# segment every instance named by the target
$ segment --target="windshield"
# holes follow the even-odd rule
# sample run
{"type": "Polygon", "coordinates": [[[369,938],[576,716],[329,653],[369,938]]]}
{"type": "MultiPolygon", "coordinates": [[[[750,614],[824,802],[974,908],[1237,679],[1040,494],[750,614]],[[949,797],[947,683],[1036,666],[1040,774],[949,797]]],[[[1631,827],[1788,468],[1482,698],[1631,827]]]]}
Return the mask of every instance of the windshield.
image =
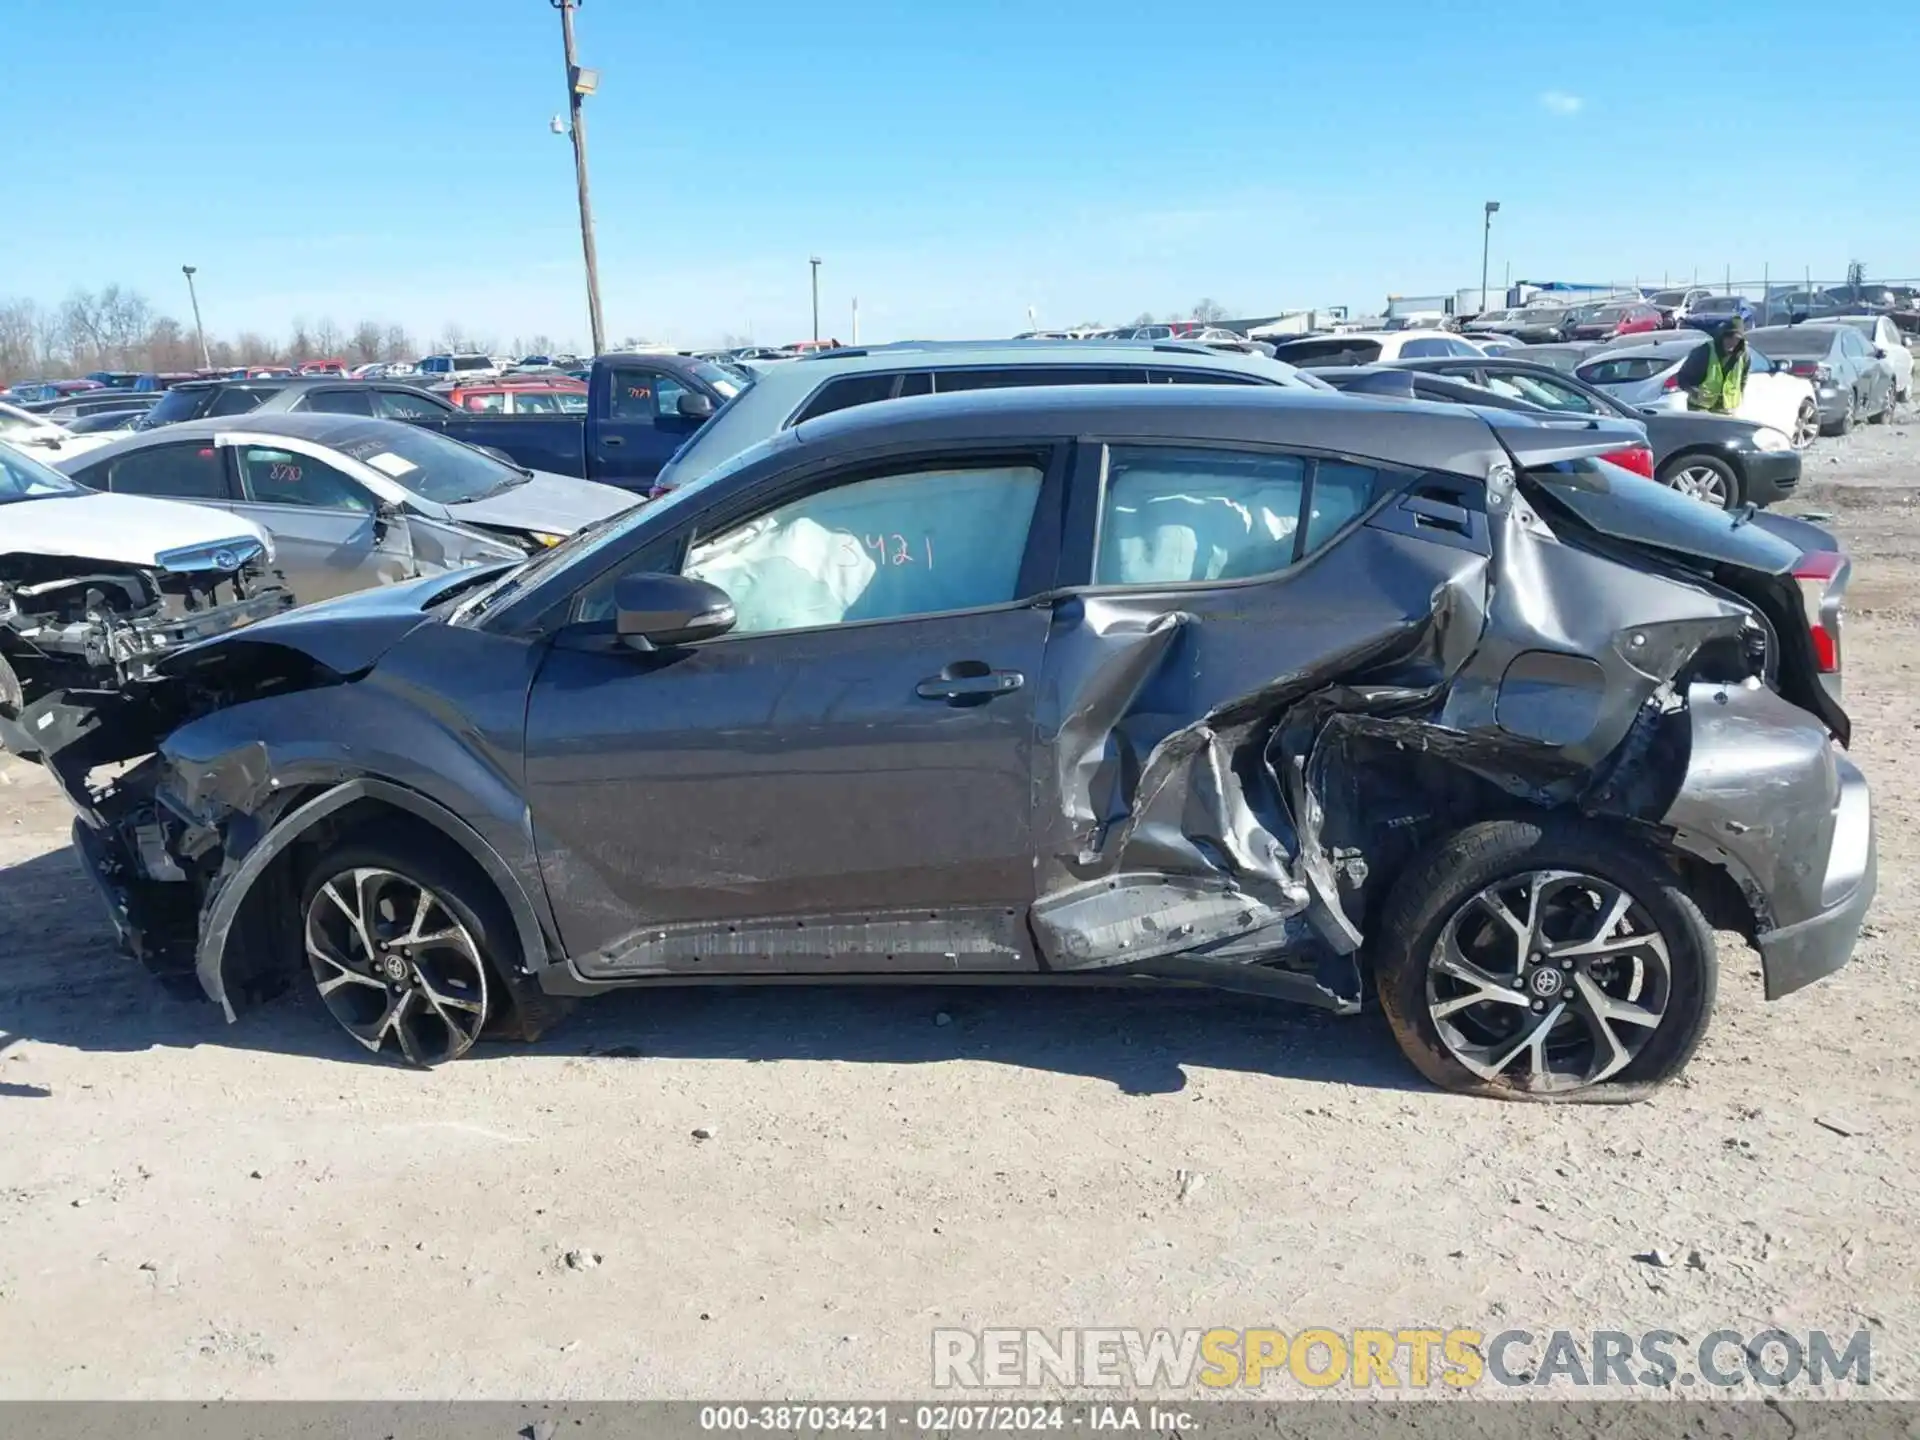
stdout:
{"type": "Polygon", "coordinates": [[[161,397],[138,423],[138,428],[145,429],[196,418],[210,399],[214,391],[210,388],[174,388],[161,397]]]}
{"type": "Polygon", "coordinates": [[[1648,303],[1659,307],[1668,308],[1676,307],[1685,301],[1685,292],[1681,290],[1667,290],[1657,292],[1650,297],[1648,303]]]}
{"type": "Polygon", "coordinates": [[[1592,319],[1597,322],[1616,322],[1626,319],[1630,312],[1628,307],[1618,306],[1607,306],[1599,309],[1593,314],[1592,319]]]}
{"type": "Polygon", "coordinates": [[[696,362],[690,367],[694,376],[709,386],[724,399],[731,399],[753,383],[749,373],[709,362],[696,362]]]}
{"type": "Polygon", "coordinates": [[[4,444],[0,444],[0,504],[42,498],[79,495],[85,493],[83,488],[59,473],[4,444]]]}
{"type": "Polygon", "coordinates": [[[453,371],[460,372],[487,370],[493,368],[491,360],[484,356],[460,356],[452,358],[451,367],[453,371]]]}
{"type": "Polygon", "coordinates": [[[369,421],[325,442],[334,449],[377,470],[414,495],[442,505],[455,505],[484,498],[524,482],[528,474],[472,447],[435,433],[399,422],[369,421]]]}
{"type": "Polygon", "coordinates": [[[1692,307],[1693,313],[1731,313],[1738,309],[1739,297],[1723,296],[1704,297],[1692,307]]]}

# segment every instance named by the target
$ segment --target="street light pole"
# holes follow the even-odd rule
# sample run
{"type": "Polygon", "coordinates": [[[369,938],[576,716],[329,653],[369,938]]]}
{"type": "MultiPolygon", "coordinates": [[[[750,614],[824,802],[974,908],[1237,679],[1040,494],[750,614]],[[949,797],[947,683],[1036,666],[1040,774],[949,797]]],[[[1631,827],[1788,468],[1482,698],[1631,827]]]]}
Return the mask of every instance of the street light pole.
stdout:
{"type": "Polygon", "coordinates": [[[183,264],[182,269],[188,285],[199,345],[202,357],[203,367],[211,369],[210,355],[199,308],[193,278],[198,267],[183,264]]]}
{"type": "Polygon", "coordinates": [[[1500,208],[1499,201],[1486,201],[1484,207],[1483,248],[1483,258],[1480,312],[1484,314],[1487,310],[1488,272],[1490,245],[1490,230],[1492,217],[1500,208]]]}
{"type": "Polygon", "coordinates": [[[590,323],[594,353],[604,352],[604,331],[597,266],[597,257],[588,178],[587,144],[582,103],[585,96],[593,93],[597,87],[598,71],[584,70],[578,65],[573,24],[573,12],[583,0],[548,0],[561,14],[570,111],[570,131],[574,153],[580,222],[587,284],[590,323]]]}
{"type": "Polygon", "coordinates": [[[818,272],[822,261],[817,255],[810,257],[812,292],[812,339],[817,343],[820,338],[818,272]]]}

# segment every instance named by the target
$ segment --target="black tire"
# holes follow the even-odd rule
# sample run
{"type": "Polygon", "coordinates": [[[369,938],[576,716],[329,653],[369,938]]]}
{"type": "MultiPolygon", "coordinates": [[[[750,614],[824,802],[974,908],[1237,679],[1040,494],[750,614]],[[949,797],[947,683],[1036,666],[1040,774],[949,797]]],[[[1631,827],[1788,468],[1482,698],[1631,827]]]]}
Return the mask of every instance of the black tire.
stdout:
{"type": "Polygon", "coordinates": [[[1730,464],[1712,455],[1693,453],[1672,458],[1657,474],[1658,482],[1726,510],[1738,508],[1744,497],[1743,479],[1730,464]],[[1710,496],[1686,478],[1697,472],[1704,472],[1717,493],[1710,496]]]}
{"type": "Polygon", "coordinates": [[[1879,411],[1871,418],[1870,423],[1877,424],[1886,424],[1893,419],[1896,406],[1896,398],[1893,383],[1889,381],[1883,402],[1879,411]]]}
{"type": "Polygon", "coordinates": [[[321,994],[321,1003],[354,1038],[376,1053],[425,1068],[463,1055],[480,1036],[519,1029],[516,1007],[503,979],[518,965],[520,947],[510,911],[494,886],[467,856],[429,827],[401,820],[358,829],[316,859],[301,881],[299,922],[318,992],[319,963],[311,959],[311,923],[323,886],[354,871],[385,872],[429,893],[463,931],[455,947],[463,952],[469,939],[484,977],[479,986],[461,986],[462,1005],[478,1005],[470,1036],[443,1025],[451,1038],[445,1047],[411,1043],[399,1026],[375,1043],[341,1015],[334,1001],[321,994]]]}
{"type": "MultiPolygon", "coordinates": [[[[1617,1102],[1641,1100],[1684,1067],[1705,1033],[1717,990],[1717,960],[1712,931],[1674,873],[1653,851],[1601,826],[1577,820],[1495,820],[1469,826],[1419,855],[1396,883],[1371,940],[1374,972],[1382,1009],[1404,1054],[1425,1077],[1446,1090],[1514,1100],[1617,1102]],[[1456,918],[1464,924],[1480,896],[1500,882],[1536,872],[1570,872],[1615,886],[1664,945],[1667,981],[1659,1022],[1634,1042],[1640,1047],[1623,1067],[1591,1084],[1545,1089],[1504,1068],[1493,1079],[1468,1067],[1442,1035],[1432,996],[1435,954],[1456,918]]],[[[1540,989],[1528,989],[1526,979],[1538,979],[1523,965],[1512,982],[1522,1026],[1540,989]]],[[[1562,1011],[1576,1004],[1578,980],[1567,978],[1562,1011]]],[[[1575,1013],[1573,1039],[1591,1035],[1575,1013]]],[[[1582,972],[1607,982],[1583,960],[1582,972]]]]}

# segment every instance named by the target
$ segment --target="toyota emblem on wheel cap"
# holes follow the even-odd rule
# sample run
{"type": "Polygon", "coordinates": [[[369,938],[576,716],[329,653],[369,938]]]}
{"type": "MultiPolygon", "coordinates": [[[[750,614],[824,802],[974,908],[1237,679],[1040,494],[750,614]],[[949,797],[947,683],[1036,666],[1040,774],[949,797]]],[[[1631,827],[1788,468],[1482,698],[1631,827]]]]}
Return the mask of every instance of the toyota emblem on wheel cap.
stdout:
{"type": "Polygon", "coordinates": [[[1543,998],[1550,998],[1559,994],[1563,985],[1563,979],[1560,971],[1548,968],[1542,968],[1535,971],[1530,978],[1529,985],[1534,994],[1543,998]]]}
{"type": "Polygon", "coordinates": [[[238,568],[239,558],[233,549],[223,548],[215,551],[212,558],[216,567],[222,569],[233,569],[238,568]]]}

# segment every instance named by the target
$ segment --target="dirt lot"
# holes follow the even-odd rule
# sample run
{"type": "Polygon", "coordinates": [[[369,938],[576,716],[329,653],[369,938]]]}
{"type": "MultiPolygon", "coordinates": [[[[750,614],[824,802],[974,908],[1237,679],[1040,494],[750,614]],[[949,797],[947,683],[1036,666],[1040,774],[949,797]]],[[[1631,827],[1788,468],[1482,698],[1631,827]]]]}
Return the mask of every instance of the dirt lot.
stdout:
{"type": "Polygon", "coordinates": [[[1920,426],[1866,429],[1810,451],[1801,510],[1829,512],[1858,559],[1847,655],[1857,755],[1877,786],[1882,891],[1857,960],[1833,980],[1768,1007],[1751,953],[1724,940],[1721,1010],[1686,1080],[1641,1108],[1537,1108],[1442,1097],[1411,1074],[1378,1020],[1340,1021],[1229,996],[963,990],[667,992],[585,1006],[551,1039],[421,1075],[366,1062],[315,1005],[287,1000],[226,1027],[209,1006],[170,999],[112,951],[94,899],[64,850],[64,808],[35,769],[0,770],[0,1390],[8,1397],[895,1396],[928,1393],[934,1326],[1444,1326],[1708,1330],[1871,1329],[1875,1394],[1920,1394],[1919,1136],[1913,1123],[1920,1040],[1920,982],[1903,942],[1920,909],[1920,705],[1920,426]]]}

